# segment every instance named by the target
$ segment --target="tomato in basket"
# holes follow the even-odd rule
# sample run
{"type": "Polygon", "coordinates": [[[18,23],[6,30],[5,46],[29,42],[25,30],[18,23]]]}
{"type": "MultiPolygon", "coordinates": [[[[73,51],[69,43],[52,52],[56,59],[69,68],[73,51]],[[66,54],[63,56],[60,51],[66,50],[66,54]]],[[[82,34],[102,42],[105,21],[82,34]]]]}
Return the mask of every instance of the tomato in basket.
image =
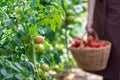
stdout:
{"type": "Polygon", "coordinates": [[[94,37],[90,35],[89,37],[88,35],[88,41],[90,42],[94,41],[94,37]]]}
{"type": "Polygon", "coordinates": [[[84,40],[80,38],[76,38],[74,42],[71,43],[71,47],[76,47],[77,48],[81,46],[81,41],[83,41],[83,47],[86,48],[99,48],[104,47],[108,45],[106,42],[102,41],[96,41],[93,36],[89,35],[86,42],[85,40],[84,42],[84,40]]]}
{"type": "Polygon", "coordinates": [[[80,47],[80,39],[76,39],[73,43],[72,41],[71,47],[80,47]]]}

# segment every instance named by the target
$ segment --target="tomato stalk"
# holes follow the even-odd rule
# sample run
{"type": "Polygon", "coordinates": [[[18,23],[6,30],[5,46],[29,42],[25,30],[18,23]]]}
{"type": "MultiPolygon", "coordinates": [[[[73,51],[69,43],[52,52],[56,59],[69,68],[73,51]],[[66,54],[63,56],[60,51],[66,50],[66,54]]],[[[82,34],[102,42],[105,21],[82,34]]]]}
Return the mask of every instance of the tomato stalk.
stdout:
{"type": "Polygon", "coordinates": [[[31,35],[29,31],[29,28],[27,27],[25,28],[27,35],[26,41],[28,45],[26,48],[27,52],[25,53],[27,54],[29,59],[34,65],[34,75],[33,76],[35,80],[39,80],[40,79],[39,75],[37,71],[38,70],[37,66],[36,53],[34,39],[34,35],[31,35]]]}
{"type": "Polygon", "coordinates": [[[34,41],[34,38],[30,38],[32,39],[32,47],[33,45],[32,49],[33,53],[32,51],[32,57],[33,63],[35,66],[34,65],[35,70],[34,77],[36,79],[40,79],[39,75],[37,71],[38,70],[37,65],[36,57],[36,53],[34,41]]]}

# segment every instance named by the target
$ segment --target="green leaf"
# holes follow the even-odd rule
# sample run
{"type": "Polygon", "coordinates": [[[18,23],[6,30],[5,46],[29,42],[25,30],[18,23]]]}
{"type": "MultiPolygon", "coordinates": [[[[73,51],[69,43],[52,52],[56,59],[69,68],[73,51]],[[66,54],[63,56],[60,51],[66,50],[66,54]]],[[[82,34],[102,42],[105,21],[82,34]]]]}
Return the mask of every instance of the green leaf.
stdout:
{"type": "Polygon", "coordinates": [[[2,68],[1,70],[1,74],[6,77],[7,76],[7,72],[5,68],[2,68]]]}
{"type": "Polygon", "coordinates": [[[14,37],[13,40],[15,44],[19,45],[21,41],[21,38],[20,40],[21,36],[19,33],[20,32],[17,32],[14,37]]]}
{"type": "Polygon", "coordinates": [[[12,65],[9,66],[14,70],[18,72],[20,72],[20,70],[14,66],[12,65]]]}
{"type": "Polygon", "coordinates": [[[56,28],[56,27],[54,19],[51,19],[50,22],[51,27],[54,32],[56,28]]]}
{"type": "Polygon", "coordinates": [[[37,25],[33,25],[35,26],[31,26],[29,29],[30,34],[35,36],[35,35],[39,34],[37,32],[37,25]]]}
{"type": "Polygon", "coordinates": [[[14,77],[12,73],[8,74],[7,73],[6,79],[9,79],[14,77]]]}
{"type": "Polygon", "coordinates": [[[54,17],[57,24],[60,25],[62,22],[62,20],[60,16],[59,15],[55,15],[54,17]]]}
{"type": "Polygon", "coordinates": [[[36,0],[37,3],[40,4],[40,0],[36,0]]]}
{"type": "Polygon", "coordinates": [[[59,51],[54,50],[52,51],[54,54],[54,59],[57,65],[58,64],[62,61],[61,60],[60,56],[58,52],[59,51]]]}
{"type": "Polygon", "coordinates": [[[24,30],[19,30],[18,33],[18,37],[24,38],[23,37],[25,38],[27,35],[24,30]],[[20,35],[20,36],[19,37],[19,35],[20,35]]]}
{"type": "Polygon", "coordinates": [[[48,38],[51,42],[54,41],[55,37],[55,32],[48,27],[43,29],[45,33],[44,37],[45,35],[47,39],[48,38]]]}
{"type": "Polygon", "coordinates": [[[47,5],[45,8],[46,11],[49,11],[50,9],[50,5],[47,5]]]}
{"type": "Polygon", "coordinates": [[[31,24],[35,24],[35,20],[33,16],[31,16],[28,20],[29,23],[31,24]]]}
{"type": "Polygon", "coordinates": [[[19,73],[14,76],[19,80],[23,80],[23,75],[19,73]]]}
{"type": "Polygon", "coordinates": [[[13,23],[11,19],[6,19],[4,22],[4,23],[7,28],[12,28],[13,27],[13,23]]]}
{"type": "Polygon", "coordinates": [[[17,62],[15,62],[16,67],[21,70],[23,69],[21,65],[17,62]]]}
{"type": "Polygon", "coordinates": [[[31,8],[36,9],[37,8],[37,4],[35,0],[32,0],[31,4],[30,5],[31,8]]]}
{"type": "Polygon", "coordinates": [[[2,28],[1,27],[0,25],[0,36],[2,36],[3,32],[2,28]]]}

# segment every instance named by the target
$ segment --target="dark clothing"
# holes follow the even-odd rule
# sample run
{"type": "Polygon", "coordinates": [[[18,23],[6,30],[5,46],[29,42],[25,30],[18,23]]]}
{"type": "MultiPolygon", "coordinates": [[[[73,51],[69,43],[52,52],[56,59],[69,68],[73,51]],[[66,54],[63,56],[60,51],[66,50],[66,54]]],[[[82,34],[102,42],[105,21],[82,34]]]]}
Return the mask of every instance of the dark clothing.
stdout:
{"type": "Polygon", "coordinates": [[[95,29],[98,34],[99,38],[104,40],[108,40],[112,42],[112,48],[108,64],[107,68],[105,70],[96,72],[94,73],[104,76],[105,78],[109,78],[111,80],[120,80],[120,0],[96,0],[96,4],[95,11],[93,28],[95,29]]]}

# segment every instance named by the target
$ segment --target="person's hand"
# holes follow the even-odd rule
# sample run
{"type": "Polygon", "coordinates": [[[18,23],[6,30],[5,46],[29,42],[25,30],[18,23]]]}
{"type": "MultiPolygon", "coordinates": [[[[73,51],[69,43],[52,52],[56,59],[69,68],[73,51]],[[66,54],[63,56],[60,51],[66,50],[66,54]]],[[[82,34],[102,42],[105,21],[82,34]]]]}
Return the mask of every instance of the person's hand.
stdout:
{"type": "Polygon", "coordinates": [[[93,31],[92,24],[93,26],[93,21],[88,21],[87,25],[86,26],[86,31],[91,34],[93,31]]]}

